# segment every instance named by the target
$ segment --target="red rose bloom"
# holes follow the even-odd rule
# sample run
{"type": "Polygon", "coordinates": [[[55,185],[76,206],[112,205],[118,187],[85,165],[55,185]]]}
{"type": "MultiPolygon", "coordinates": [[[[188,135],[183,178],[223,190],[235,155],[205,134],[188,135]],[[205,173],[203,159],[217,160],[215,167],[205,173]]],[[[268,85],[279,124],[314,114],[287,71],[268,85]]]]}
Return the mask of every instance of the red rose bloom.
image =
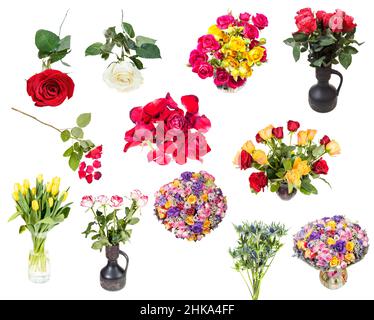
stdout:
{"type": "Polygon", "coordinates": [[[221,46],[214,36],[210,34],[206,35],[204,35],[199,38],[198,41],[198,48],[197,46],[198,51],[202,52],[203,53],[219,50],[221,47],[221,46]]]}
{"type": "Polygon", "coordinates": [[[205,79],[213,76],[213,71],[214,71],[213,67],[209,63],[205,62],[199,65],[195,65],[192,70],[194,72],[198,74],[198,75],[201,79],[205,79]]]}
{"type": "Polygon", "coordinates": [[[266,16],[262,14],[255,14],[257,15],[253,17],[252,20],[254,24],[258,29],[262,30],[268,26],[268,20],[266,16]]]}
{"type": "Polygon", "coordinates": [[[246,24],[246,25],[244,29],[244,36],[250,39],[257,39],[259,36],[259,32],[258,28],[251,24],[246,24]]]}
{"type": "Polygon", "coordinates": [[[309,34],[313,33],[317,28],[317,23],[315,18],[310,8],[306,8],[297,12],[298,15],[295,18],[296,24],[298,28],[298,32],[309,34]]]}
{"type": "Polygon", "coordinates": [[[284,135],[283,131],[283,127],[279,127],[277,128],[273,128],[272,132],[274,136],[278,139],[283,139],[284,135]]]}
{"type": "Polygon", "coordinates": [[[70,99],[73,95],[74,89],[74,82],[68,75],[57,70],[48,69],[40,73],[36,74],[27,80],[27,92],[34,102],[35,102],[35,106],[40,107],[49,106],[54,107],[58,106],[63,103],[66,99],[70,99]]]}
{"type": "Polygon", "coordinates": [[[214,81],[215,85],[219,87],[222,86],[226,85],[229,79],[230,75],[225,69],[221,68],[217,68],[216,72],[215,73],[214,81]]]}
{"type": "Polygon", "coordinates": [[[290,120],[289,122],[288,120],[288,130],[291,132],[295,132],[300,128],[300,124],[299,122],[290,120]]]}
{"type": "Polygon", "coordinates": [[[239,77],[237,81],[235,81],[235,79],[231,76],[230,75],[228,83],[228,87],[232,88],[233,89],[239,88],[240,87],[244,85],[246,81],[246,79],[243,79],[239,77]]]}
{"type": "Polygon", "coordinates": [[[244,13],[240,13],[239,18],[242,22],[243,21],[248,22],[250,18],[251,15],[249,13],[245,12],[244,13]]]}
{"type": "Polygon", "coordinates": [[[320,144],[322,145],[326,145],[325,146],[331,142],[330,138],[326,135],[320,140],[320,144]]]}
{"type": "Polygon", "coordinates": [[[216,22],[218,27],[219,28],[223,30],[227,29],[230,25],[234,24],[235,20],[235,18],[231,15],[226,15],[218,17],[216,22]]]}
{"type": "Polygon", "coordinates": [[[266,187],[268,183],[268,179],[265,173],[263,172],[260,172],[256,173],[252,173],[249,179],[251,189],[258,193],[266,187]]]}
{"type": "Polygon", "coordinates": [[[173,129],[182,130],[185,128],[186,122],[183,110],[179,110],[175,111],[172,111],[168,118],[166,122],[167,130],[173,129]]]}
{"type": "Polygon", "coordinates": [[[317,11],[316,15],[318,23],[319,22],[323,22],[324,18],[326,14],[326,12],[322,10],[318,11],[317,11]]]}
{"type": "Polygon", "coordinates": [[[241,151],[240,160],[240,169],[242,170],[246,170],[250,168],[251,168],[252,164],[252,157],[249,153],[244,150],[241,151]]]}
{"type": "Polygon", "coordinates": [[[348,15],[345,15],[343,25],[343,32],[352,32],[356,28],[357,24],[354,23],[354,18],[348,15]]]}
{"type": "Polygon", "coordinates": [[[194,49],[196,50],[191,51],[189,59],[189,64],[190,62],[191,66],[195,66],[196,64],[200,64],[207,61],[208,60],[208,56],[204,53],[200,52],[201,51],[194,49]]]}
{"type": "Polygon", "coordinates": [[[259,133],[258,135],[257,133],[256,138],[257,143],[262,143],[264,141],[261,137],[259,133]]]}
{"type": "Polygon", "coordinates": [[[326,161],[322,159],[321,159],[315,163],[314,164],[312,169],[314,173],[319,174],[326,175],[328,174],[329,168],[326,161]]]}

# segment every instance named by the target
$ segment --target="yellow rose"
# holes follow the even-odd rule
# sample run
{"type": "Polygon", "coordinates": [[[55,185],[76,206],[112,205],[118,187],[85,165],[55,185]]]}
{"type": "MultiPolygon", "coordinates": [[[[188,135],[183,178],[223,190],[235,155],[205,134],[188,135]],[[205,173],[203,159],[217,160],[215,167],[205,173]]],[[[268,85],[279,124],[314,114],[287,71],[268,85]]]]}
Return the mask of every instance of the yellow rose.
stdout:
{"type": "Polygon", "coordinates": [[[270,140],[273,136],[272,131],[274,127],[271,125],[268,126],[264,129],[259,132],[260,137],[264,140],[266,141],[270,140]]]}
{"type": "Polygon", "coordinates": [[[253,71],[249,64],[246,62],[241,62],[239,68],[239,76],[243,79],[248,78],[252,76],[253,71]]]}
{"type": "Polygon", "coordinates": [[[335,141],[334,140],[327,144],[326,149],[326,151],[330,154],[328,155],[334,156],[340,154],[341,150],[339,144],[335,141]]]}
{"type": "Polygon", "coordinates": [[[301,186],[301,178],[300,173],[296,170],[293,169],[293,170],[288,171],[285,176],[285,178],[289,184],[290,184],[298,188],[301,186]]]}
{"type": "Polygon", "coordinates": [[[13,199],[16,201],[19,201],[19,192],[13,192],[12,197],[13,195],[13,199]]]}
{"type": "Polygon", "coordinates": [[[265,165],[269,163],[268,162],[267,156],[265,152],[261,150],[255,150],[252,155],[254,161],[259,164],[261,165],[265,165]]]}
{"type": "Polygon", "coordinates": [[[54,197],[55,196],[59,193],[59,186],[55,184],[52,185],[51,193],[54,197]]]}
{"type": "Polygon", "coordinates": [[[352,253],[346,253],[345,256],[345,260],[350,263],[354,262],[355,260],[355,255],[352,253]]]}
{"type": "Polygon", "coordinates": [[[260,62],[263,57],[265,50],[264,48],[260,47],[256,47],[254,48],[248,52],[247,57],[248,60],[253,62],[254,63],[260,62]]]}
{"type": "Polygon", "coordinates": [[[226,49],[222,49],[223,54],[224,52],[225,57],[236,58],[238,54],[236,51],[231,50],[224,48],[226,49]]]}
{"type": "Polygon", "coordinates": [[[239,70],[234,68],[235,69],[232,69],[230,73],[231,73],[231,75],[235,80],[236,81],[238,80],[239,74],[239,70]]]}
{"type": "Polygon", "coordinates": [[[336,228],[336,222],[334,221],[329,221],[327,224],[327,226],[331,228],[333,230],[337,229],[336,228]]]}
{"type": "Polygon", "coordinates": [[[222,39],[224,34],[222,30],[218,28],[218,26],[216,25],[212,25],[208,30],[208,34],[212,34],[215,38],[218,41],[222,39]]]}
{"type": "Polygon", "coordinates": [[[49,207],[52,207],[54,203],[54,201],[52,197],[48,198],[48,201],[49,207]]]}
{"type": "Polygon", "coordinates": [[[255,151],[255,147],[252,141],[248,140],[250,141],[248,141],[242,146],[242,150],[246,151],[247,153],[251,154],[255,151]]]}
{"type": "Polygon", "coordinates": [[[298,145],[301,146],[305,146],[307,143],[308,133],[305,131],[299,131],[298,134],[298,145]]]}
{"type": "Polygon", "coordinates": [[[188,216],[185,220],[186,224],[190,225],[190,226],[194,225],[194,220],[193,216],[188,216]]]}
{"type": "Polygon", "coordinates": [[[197,200],[196,196],[194,195],[190,195],[187,200],[188,203],[191,204],[195,204],[197,200]]]}
{"type": "Polygon", "coordinates": [[[311,171],[311,170],[310,166],[309,166],[307,161],[301,161],[303,160],[299,157],[298,156],[295,160],[293,167],[293,170],[297,170],[301,176],[303,176],[308,175],[311,171]]]}
{"type": "Polygon", "coordinates": [[[313,140],[315,137],[317,133],[317,130],[313,130],[309,129],[307,131],[307,138],[309,141],[313,141],[313,140]]]}
{"type": "Polygon", "coordinates": [[[32,203],[32,208],[34,211],[38,211],[39,209],[39,204],[37,200],[33,200],[32,203]]]}
{"type": "Polygon", "coordinates": [[[232,37],[229,42],[228,45],[229,49],[240,52],[245,52],[246,50],[246,45],[243,39],[239,37],[232,37]]]}
{"type": "Polygon", "coordinates": [[[168,209],[172,206],[172,204],[170,200],[165,203],[165,208],[168,209]]]}
{"type": "Polygon", "coordinates": [[[354,250],[355,244],[352,242],[347,242],[346,245],[346,250],[350,252],[352,252],[354,250]]]}
{"type": "Polygon", "coordinates": [[[332,238],[328,238],[327,240],[327,244],[330,246],[331,246],[335,245],[336,241],[332,238]]]}
{"type": "Polygon", "coordinates": [[[37,181],[38,183],[42,183],[43,181],[43,175],[41,174],[40,173],[37,177],[37,181]]]}
{"type": "Polygon", "coordinates": [[[25,191],[29,189],[30,187],[30,181],[27,179],[26,178],[23,182],[23,187],[25,191]]]}
{"type": "Polygon", "coordinates": [[[331,260],[330,263],[330,267],[337,267],[340,263],[340,261],[338,257],[334,256],[331,260]]]}
{"type": "Polygon", "coordinates": [[[231,56],[227,57],[223,60],[223,66],[226,67],[237,68],[239,67],[239,63],[236,58],[230,57],[231,56]]]}

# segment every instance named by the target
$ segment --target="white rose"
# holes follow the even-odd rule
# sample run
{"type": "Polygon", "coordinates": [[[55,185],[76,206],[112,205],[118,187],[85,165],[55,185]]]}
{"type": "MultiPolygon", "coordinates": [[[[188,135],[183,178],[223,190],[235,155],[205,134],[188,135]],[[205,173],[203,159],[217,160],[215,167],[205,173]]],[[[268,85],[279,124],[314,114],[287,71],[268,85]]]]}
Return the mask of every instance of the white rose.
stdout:
{"type": "Polygon", "coordinates": [[[109,87],[117,89],[118,91],[125,92],[133,90],[139,88],[143,82],[143,78],[139,70],[135,67],[133,63],[129,61],[123,61],[116,63],[112,63],[106,70],[103,75],[103,79],[109,87]]]}

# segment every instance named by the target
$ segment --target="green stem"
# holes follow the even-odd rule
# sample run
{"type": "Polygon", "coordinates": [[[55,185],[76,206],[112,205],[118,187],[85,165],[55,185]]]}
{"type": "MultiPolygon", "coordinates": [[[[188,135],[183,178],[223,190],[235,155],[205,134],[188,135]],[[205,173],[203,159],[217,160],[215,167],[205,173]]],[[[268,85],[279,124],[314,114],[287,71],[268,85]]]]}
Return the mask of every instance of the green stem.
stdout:
{"type": "Polygon", "coordinates": [[[59,32],[58,35],[60,38],[62,28],[68,14],[70,9],[69,8],[66,12],[62,22],[59,28],[59,32]]]}
{"type": "Polygon", "coordinates": [[[241,271],[240,269],[239,272],[248,289],[250,293],[252,300],[253,298],[253,294],[249,285],[245,278],[245,277],[241,271]]]}

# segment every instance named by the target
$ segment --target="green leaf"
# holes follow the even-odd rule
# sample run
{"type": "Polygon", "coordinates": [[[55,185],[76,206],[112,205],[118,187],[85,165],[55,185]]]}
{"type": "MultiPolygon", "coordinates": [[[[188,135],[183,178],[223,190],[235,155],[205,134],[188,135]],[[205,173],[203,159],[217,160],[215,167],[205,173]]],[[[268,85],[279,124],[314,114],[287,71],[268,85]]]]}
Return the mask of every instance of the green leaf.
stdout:
{"type": "Polygon", "coordinates": [[[276,182],[277,183],[273,183],[270,188],[270,191],[273,192],[273,193],[278,191],[280,187],[280,183],[276,182]]]}
{"type": "Polygon", "coordinates": [[[64,152],[63,157],[70,157],[74,150],[74,147],[72,146],[70,147],[64,152]]]}
{"type": "Polygon", "coordinates": [[[71,204],[66,205],[66,207],[65,208],[61,210],[60,215],[61,216],[65,217],[64,218],[64,219],[68,218],[68,217],[70,213],[71,208],[67,205],[70,205],[73,203],[69,203],[71,204]]]}
{"type": "Polygon", "coordinates": [[[312,62],[312,66],[317,67],[321,67],[323,63],[324,62],[326,57],[324,56],[320,58],[319,59],[312,62]]]}
{"type": "Polygon", "coordinates": [[[112,39],[116,36],[116,32],[115,27],[110,27],[106,30],[105,31],[104,35],[107,40],[112,39]]]}
{"type": "Polygon", "coordinates": [[[310,35],[304,34],[306,33],[297,32],[293,34],[293,39],[297,42],[306,42],[308,40],[309,36],[310,35]]]}
{"type": "Polygon", "coordinates": [[[325,179],[321,177],[319,177],[319,179],[326,183],[330,188],[331,190],[332,188],[332,187],[330,183],[325,179]]]}
{"type": "Polygon", "coordinates": [[[309,180],[303,179],[301,185],[301,189],[302,189],[306,191],[311,194],[318,194],[318,192],[316,188],[311,184],[309,180]]]}
{"type": "Polygon", "coordinates": [[[8,220],[8,222],[10,222],[14,220],[19,216],[22,214],[19,212],[17,212],[13,214],[8,220]]]}
{"type": "Polygon", "coordinates": [[[350,54],[348,54],[343,51],[343,52],[340,53],[339,57],[339,61],[345,69],[348,69],[352,62],[352,55],[350,54]]]}
{"type": "Polygon", "coordinates": [[[68,54],[68,50],[65,50],[61,51],[55,52],[50,55],[50,62],[53,63],[54,63],[62,59],[68,54]]]}
{"type": "Polygon", "coordinates": [[[21,225],[19,229],[19,234],[21,234],[25,231],[27,230],[27,226],[25,225],[21,225]]]}
{"type": "Polygon", "coordinates": [[[136,48],[136,53],[139,57],[143,58],[147,58],[151,59],[156,58],[161,58],[160,51],[158,47],[155,44],[147,43],[145,44],[144,44],[140,47],[136,48]]]}
{"type": "Polygon", "coordinates": [[[140,47],[144,44],[150,43],[151,44],[155,44],[157,40],[143,36],[137,36],[136,39],[136,45],[140,47]]]}
{"type": "Polygon", "coordinates": [[[37,225],[43,224],[52,225],[56,224],[56,222],[53,218],[49,217],[45,217],[45,218],[41,220],[38,223],[37,221],[37,225]]]}
{"type": "Polygon", "coordinates": [[[79,127],[74,127],[71,131],[72,136],[78,138],[78,139],[82,139],[84,136],[83,130],[79,127]]]}
{"type": "Polygon", "coordinates": [[[143,63],[138,59],[137,60],[136,56],[133,56],[129,58],[133,61],[133,62],[137,68],[137,69],[141,70],[145,67],[143,67],[143,63]]]}
{"type": "Polygon", "coordinates": [[[293,48],[293,56],[296,63],[300,58],[301,53],[300,48],[300,46],[299,45],[295,45],[293,48]]]}
{"type": "Polygon", "coordinates": [[[322,145],[314,149],[313,150],[312,155],[314,156],[312,157],[318,158],[322,156],[325,152],[325,147],[326,146],[322,145]]]}
{"type": "Polygon", "coordinates": [[[139,218],[132,218],[129,222],[130,225],[134,225],[138,223],[140,220],[139,218]]]}
{"type": "Polygon", "coordinates": [[[101,241],[95,241],[92,245],[92,249],[97,250],[101,250],[103,247],[104,246],[101,241]]]}
{"type": "Polygon", "coordinates": [[[71,36],[69,35],[67,36],[66,36],[62,39],[60,41],[59,45],[57,49],[59,51],[68,50],[70,49],[71,41],[71,36]]]}
{"type": "Polygon", "coordinates": [[[83,128],[87,126],[91,121],[91,113],[84,113],[80,115],[79,115],[76,121],[78,127],[83,128]]]}
{"type": "Polygon", "coordinates": [[[63,131],[60,136],[62,141],[65,142],[69,140],[71,136],[70,131],[66,129],[66,130],[63,131]]]}
{"type": "Polygon", "coordinates": [[[71,65],[61,60],[61,62],[64,66],[69,67],[71,67],[71,65]]]}
{"type": "Polygon", "coordinates": [[[86,48],[85,52],[85,56],[93,56],[101,54],[102,52],[101,47],[102,49],[103,44],[99,42],[97,42],[93,44],[86,48]]]}
{"type": "Polygon", "coordinates": [[[292,163],[291,159],[284,159],[282,162],[283,166],[286,171],[288,171],[292,169],[292,163]]]}
{"type": "Polygon", "coordinates": [[[55,50],[59,46],[60,42],[60,38],[54,33],[47,30],[46,30],[41,29],[36,32],[35,37],[35,44],[38,49],[42,52],[51,52],[55,50]]]}
{"type": "Polygon", "coordinates": [[[69,165],[72,170],[75,171],[78,169],[81,158],[79,157],[78,153],[74,152],[73,152],[70,157],[69,160],[69,165]]]}
{"type": "Polygon", "coordinates": [[[288,193],[291,194],[292,193],[294,188],[293,184],[289,183],[288,184],[288,193]]]}
{"type": "Polygon", "coordinates": [[[130,37],[130,38],[134,38],[135,37],[135,33],[133,28],[131,24],[124,22],[123,21],[122,26],[124,30],[130,37]]]}
{"type": "Polygon", "coordinates": [[[352,46],[348,46],[344,48],[344,52],[348,54],[352,54],[351,55],[359,53],[358,52],[358,50],[352,46]]]}
{"type": "Polygon", "coordinates": [[[337,40],[334,37],[330,36],[324,36],[326,37],[321,37],[319,41],[319,45],[323,47],[329,46],[336,43],[337,40]]]}
{"type": "Polygon", "coordinates": [[[295,41],[294,38],[289,38],[285,40],[284,41],[284,42],[286,45],[294,47],[293,46],[295,45],[295,41]]]}

